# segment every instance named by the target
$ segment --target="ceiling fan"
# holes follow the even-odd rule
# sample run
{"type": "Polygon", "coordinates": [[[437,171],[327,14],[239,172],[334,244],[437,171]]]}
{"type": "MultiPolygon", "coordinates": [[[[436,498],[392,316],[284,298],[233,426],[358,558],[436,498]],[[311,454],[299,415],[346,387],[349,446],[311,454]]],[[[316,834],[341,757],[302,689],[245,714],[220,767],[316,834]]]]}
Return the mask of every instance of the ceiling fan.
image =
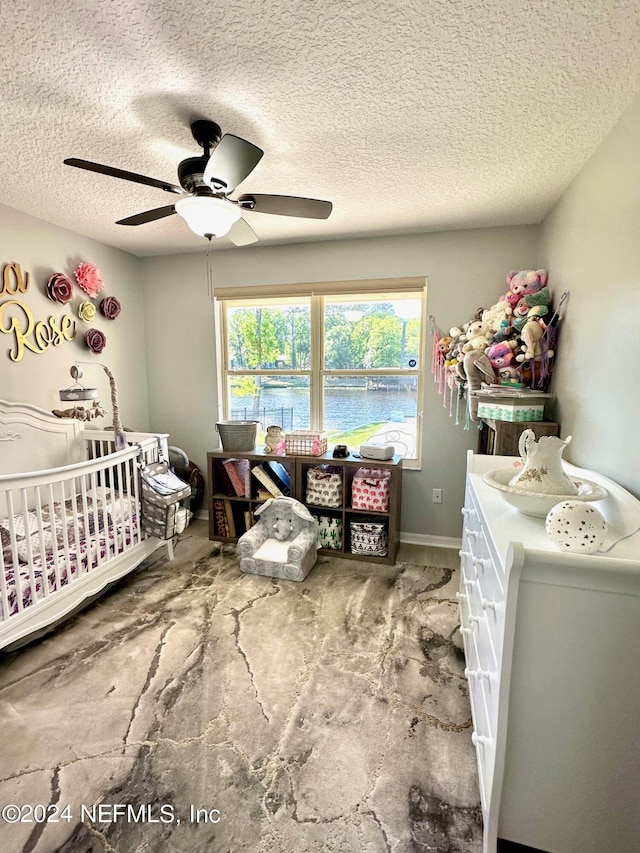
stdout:
{"type": "Polygon", "coordinates": [[[209,239],[229,234],[229,239],[237,246],[249,245],[259,239],[242,215],[246,211],[326,220],[332,211],[332,202],[299,197],[264,194],[243,194],[234,199],[228,197],[250,174],[263,156],[264,151],[247,141],[230,133],[222,135],[219,125],[209,120],[196,120],[190,126],[193,137],[205,152],[202,156],[187,158],[179,163],[177,172],[180,186],[135,173],[76,158],[64,159],[65,164],[86,170],[154,187],[181,196],[175,203],[150,210],[119,220],[116,224],[133,226],[150,222],[178,213],[194,232],[209,239]]]}

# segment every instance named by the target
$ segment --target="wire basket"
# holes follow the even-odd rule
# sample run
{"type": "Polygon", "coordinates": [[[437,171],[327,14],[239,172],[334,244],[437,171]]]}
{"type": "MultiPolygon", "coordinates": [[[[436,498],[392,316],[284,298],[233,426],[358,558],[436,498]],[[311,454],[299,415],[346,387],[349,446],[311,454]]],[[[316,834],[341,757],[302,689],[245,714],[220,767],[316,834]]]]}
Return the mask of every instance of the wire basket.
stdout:
{"type": "Polygon", "coordinates": [[[230,451],[250,451],[255,448],[257,432],[258,421],[235,421],[231,420],[216,423],[216,429],[220,436],[223,449],[230,451]]]}
{"type": "Polygon", "coordinates": [[[287,432],[285,442],[285,454],[290,455],[320,456],[327,452],[328,446],[328,433],[311,430],[300,430],[292,432],[287,432]]]}

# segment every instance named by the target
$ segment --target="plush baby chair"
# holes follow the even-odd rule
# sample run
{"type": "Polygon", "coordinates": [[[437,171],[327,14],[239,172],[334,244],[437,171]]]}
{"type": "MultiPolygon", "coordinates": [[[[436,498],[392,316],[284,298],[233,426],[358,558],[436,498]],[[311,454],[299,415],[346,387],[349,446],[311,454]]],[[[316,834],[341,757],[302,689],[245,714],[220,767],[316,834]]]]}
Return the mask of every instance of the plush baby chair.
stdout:
{"type": "Polygon", "coordinates": [[[256,510],[254,515],[260,517],[255,525],[238,539],[237,552],[240,558],[240,568],[244,572],[298,581],[302,581],[307,575],[316,562],[319,545],[316,521],[303,504],[291,497],[278,497],[267,501],[256,510]]]}

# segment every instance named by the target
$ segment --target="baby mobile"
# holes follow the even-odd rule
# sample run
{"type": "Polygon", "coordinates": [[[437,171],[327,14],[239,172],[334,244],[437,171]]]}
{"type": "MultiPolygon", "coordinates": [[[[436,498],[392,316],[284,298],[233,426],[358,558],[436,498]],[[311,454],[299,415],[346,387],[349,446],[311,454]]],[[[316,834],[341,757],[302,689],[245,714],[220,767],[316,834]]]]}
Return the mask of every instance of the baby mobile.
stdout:
{"type": "Polygon", "coordinates": [[[558,330],[568,296],[568,291],[561,295],[557,308],[553,310],[551,293],[547,287],[548,274],[545,270],[510,271],[506,279],[509,290],[489,309],[479,308],[470,320],[444,334],[437,327],[433,315],[428,315],[433,339],[431,370],[445,408],[449,406],[449,414],[453,418],[455,401],[455,423],[460,424],[460,402],[466,398],[464,428],[469,429],[472,421],[479,428],[481,424],[477,414],[478,400],[474,393],[484,386],[501,386],[545,393],[549,385],[557,347],[558,330]]]}

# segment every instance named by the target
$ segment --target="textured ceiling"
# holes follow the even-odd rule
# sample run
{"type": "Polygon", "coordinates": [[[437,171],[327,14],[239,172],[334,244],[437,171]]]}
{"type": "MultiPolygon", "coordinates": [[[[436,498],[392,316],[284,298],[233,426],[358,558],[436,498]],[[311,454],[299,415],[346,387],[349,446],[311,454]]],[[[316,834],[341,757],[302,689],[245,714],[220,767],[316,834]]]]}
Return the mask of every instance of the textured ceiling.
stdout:
{"type": "Polygon", "coordinates": [[[201,153],[188,128],[191,120],[204,117],[263,148],[266,155],[237,192],[278,193],[328,199],[335,205],[331,217],[323,222],[247,212],[245,216],[263,244],[540,222],[640,89],[640,3],[636,0],[377,0],[184,0],[180,2],[113,0],[40,2],[3,3],[0,19],[2,115],[0,157],[0,202],[140,256],[203,249],[204,244],[177,215],[138,227],[115,226],[115,220],[176,200],[162,191],[64,166],[67,156],[91,160],[176,183],[177,162],[201,153]]]}

